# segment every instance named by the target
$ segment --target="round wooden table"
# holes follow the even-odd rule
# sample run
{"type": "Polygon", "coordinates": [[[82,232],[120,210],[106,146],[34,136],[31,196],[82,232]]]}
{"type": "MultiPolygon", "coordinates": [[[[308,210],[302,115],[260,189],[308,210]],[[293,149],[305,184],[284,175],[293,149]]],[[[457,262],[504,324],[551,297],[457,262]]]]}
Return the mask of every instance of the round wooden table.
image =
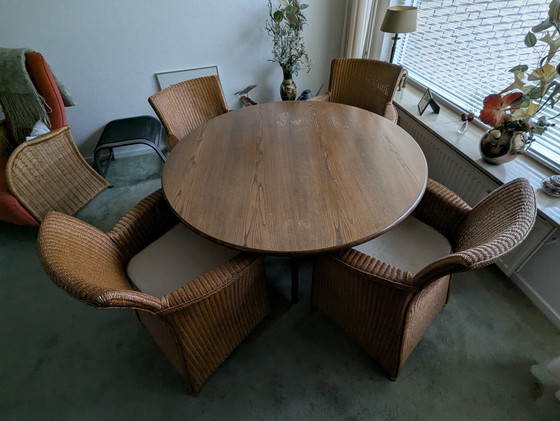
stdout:
{"type": "Polygon", "coordinates": [[[365,242],[385,232],[409,215],[422,197],[427,181],[427,164],[420,148],[410,135],[387,119],[359,108],[328,102],[288,101],[255,105],[221,115],[195,130],[179,142],[164,165],[162,182],[165,197],[180,219],[195,231],[212,240],[242,250],[277,255],[301,255],[333,251],[365,242]]]}
{"type": "Polygon", "coordinates": [[[427,181],[427,164],[420,148],[410,135],[387,119],[362,109],[336,103],[300,101],[289,101],[255,105],[221,115],[193,131],[176,145],[164,165],[162,182],[165,197],[180,219],[195,231],[212,240],[242,250],[274,255],[300,256],[338,250],[365,242],[387,231],[409,215],[422,197],[427,181]]]}

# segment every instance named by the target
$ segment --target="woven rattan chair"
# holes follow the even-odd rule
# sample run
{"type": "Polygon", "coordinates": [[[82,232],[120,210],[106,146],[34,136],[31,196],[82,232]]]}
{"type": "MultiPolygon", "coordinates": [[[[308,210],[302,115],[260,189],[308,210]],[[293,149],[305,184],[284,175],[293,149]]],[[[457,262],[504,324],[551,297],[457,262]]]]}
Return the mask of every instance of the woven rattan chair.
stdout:
{"type": "Polygon", "coordinates": [[[5,175],[9,191],[26,210],[38,221],[42,221],[48,212],[54,210],[72,215],[78,211],[102,191],[108,187],[108,182],[102,177],[87,163],[78,150],[74,141],[69,127],[66,126],[20,144],[8,157],[5,171],[5,175]]]}
{"type": "Polygon", "coordinates": [[[490,264],[520,243],[530,231],[535,221],[536,209],[534,192],[526,180],[519,178],[498,188],[472,209],[455,194],[443,186],[430,180],[424,197],[412,216],[384,235],[370,242],[337,254],[318,257],[314,263],[312,290],[312,304],[333,319],[344,331],[370,354],[394,381],[397,377],[401,368],[439,311],[447,303],[451,273],[476,269],[490,264]]]}
{"type": "Polygon", "coordinates": [[[331,63],[329,86],[328,92],[309,99],[313,101],[329,101],[359,107],[383,116],[397,124],[398,114],[392,102],[395,91],[403,73],[403,67],[383,61],[368,59],[344,58],[335,58],[331,63]]]}
{"type": "Polygon", "coordinates": [[[211,242],[199,236],[180,223],[166,204],[161,191],[157,190],[131,209],[107,234],[73,217],[55,212],[49,214],[41,225],[38,239],[40,255],[46,272],[53,282],[75,298],[97,308],[127,308],[136,310],[139,318],[173,365],[188,384],[190,393],[196,394],[204,382],[253,329],[270,311],[265,285],[263,257],[243,254],[211,242]]]}
{"type": "Polygon", "coordinates": [[[168,137],[168,144],[170,151],[183,138],[194,129],[211,119],[228,111],[227,105],[218,76],[213,75],[185,81],[168,87],[149,97],[148,101],[165,127],[168,137]]]}

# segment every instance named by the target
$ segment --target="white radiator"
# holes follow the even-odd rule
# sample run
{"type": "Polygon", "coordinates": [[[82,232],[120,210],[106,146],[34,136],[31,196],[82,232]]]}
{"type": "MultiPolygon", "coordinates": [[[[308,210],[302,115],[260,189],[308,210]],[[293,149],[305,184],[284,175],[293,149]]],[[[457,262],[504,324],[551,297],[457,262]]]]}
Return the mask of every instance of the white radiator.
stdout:
{"type": "Polygon", "coordinates": [[[443,143],[431,130],[406,113],[400,112],[398,124],[414,138],[423,150],[428,164],[429,177],[445,185],[456,193],[472,207],[498,185],[488,178],[451,148],[443,143]]]}
{"type": "MultiPolygon", "coordinates": [[[[499,185],[485,175],[475,166],[458,152],[446,144],[444,140],[405,111],[399,110],[399,125],[415,139],[424,152],[428,166],[429,177],[441,183],[456,193],[471,206],[475,205],[499,185]]],[[[535,226],[525,241],[506,256],[497,262],[498,267],[508,276],[522,268],[525,263],[554,231],[553,227],[543,219],[538,217],[535,226]]]]}

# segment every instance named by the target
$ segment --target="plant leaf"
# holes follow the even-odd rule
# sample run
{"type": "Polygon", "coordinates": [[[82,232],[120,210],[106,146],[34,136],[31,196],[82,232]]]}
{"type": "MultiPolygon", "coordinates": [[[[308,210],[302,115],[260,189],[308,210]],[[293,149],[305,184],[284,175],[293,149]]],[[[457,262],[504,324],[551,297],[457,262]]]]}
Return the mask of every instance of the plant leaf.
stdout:
{"type": "Polygon", "coordinates": [[[545,126],[536,125],[531,128],[531,132],[534,134],[538,134],[538,135],[542,134],[546,131],[547,127],[545,126]]]}
{"type": "Polygon", "coordinates": [[[286,13],[286,17],[292,26],[298,26],[299,22],[299,21],[296,15],[291,13],[286,13]]]}
{"type": "Polygon", "coordinates": [[[286,15],[287,14],[296,14],[297,12],[298,11],[296,7],[292,5],[291,5],[285,8],[286,15]]]}
{"type": "Polygon", "coordinates": [[[274,11],[273,17],[276,22],[280,22],[284,19],[284,15],[283,11],[279,10],[278,9],[275,13],[274,11]]]}
{"type": "Polygon", "coordinates": [[[529,96],[525,95],[524,96],[520,98],[519,102],[517,102],[514,104],[513,105],[517,107],[524,108],[528,107],[531,102],[529,96]]]}
{"type": "MultiPolygon", "coordinates": [[[[526,65],[519,65],[509,70],[509,72],[516,73],[526,72],[528,70],[528,66],[526,65]]],[[[559,65],[560,67],[560,64],[559,65]]]]}
{"type": "Polygon", "coordinates": [[[527,94],[530,99],[538,99],[542,98],[541,91],[540,87],[533,87],[527,94]]]}
{"type": "MultiPolygon", "coordinates": [[[[560,84],[556,83],[555,82],[555,86],[549,97],[551,108],[554,108],[554,106],[556,103],[557,102],[554,97],[560,92],[560,84]]],[[[551,85],[552,87],[552,84],[551,85]]]]}
{"type": "Polygon", "coordinates": [[[537,43],[537,39],[534,33],[530,32],[528,32],[524,40],[526,46],[529,47],[534,47],[536,44],[537,43]]]}

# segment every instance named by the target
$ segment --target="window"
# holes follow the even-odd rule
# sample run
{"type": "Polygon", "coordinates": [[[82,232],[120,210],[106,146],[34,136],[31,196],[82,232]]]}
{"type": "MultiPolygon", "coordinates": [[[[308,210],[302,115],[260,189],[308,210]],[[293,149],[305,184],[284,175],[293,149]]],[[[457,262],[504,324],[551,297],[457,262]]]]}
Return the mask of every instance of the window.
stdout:
{"type": "MultiPolygon", "coordinates": [[[[483,99],[487,94],[499,92],[513,82],[513,74],[507,71],[518,64],[526,64],[531,68],[535,68],[539,58],[535,50],[524,46],[524,36],[530,29],[548,16],[549,2],[541,0],[476,0],[472,1],[458,0],[400,0],[397,4],[418,6],[418,17],[417,32],[410,34],[404,34],[397,48],[394,61],[404,66],[409,71],[409,77],[464,110],[480,111],[483,99]]],[[[560,120],[555,120],[557,126],[549,128],[543,135],[537,135],[529,152],[556,169],[560,169],[560,120]]],[[[550,110],[550,116],[557,114],[560,110],[550,110]]]]}

